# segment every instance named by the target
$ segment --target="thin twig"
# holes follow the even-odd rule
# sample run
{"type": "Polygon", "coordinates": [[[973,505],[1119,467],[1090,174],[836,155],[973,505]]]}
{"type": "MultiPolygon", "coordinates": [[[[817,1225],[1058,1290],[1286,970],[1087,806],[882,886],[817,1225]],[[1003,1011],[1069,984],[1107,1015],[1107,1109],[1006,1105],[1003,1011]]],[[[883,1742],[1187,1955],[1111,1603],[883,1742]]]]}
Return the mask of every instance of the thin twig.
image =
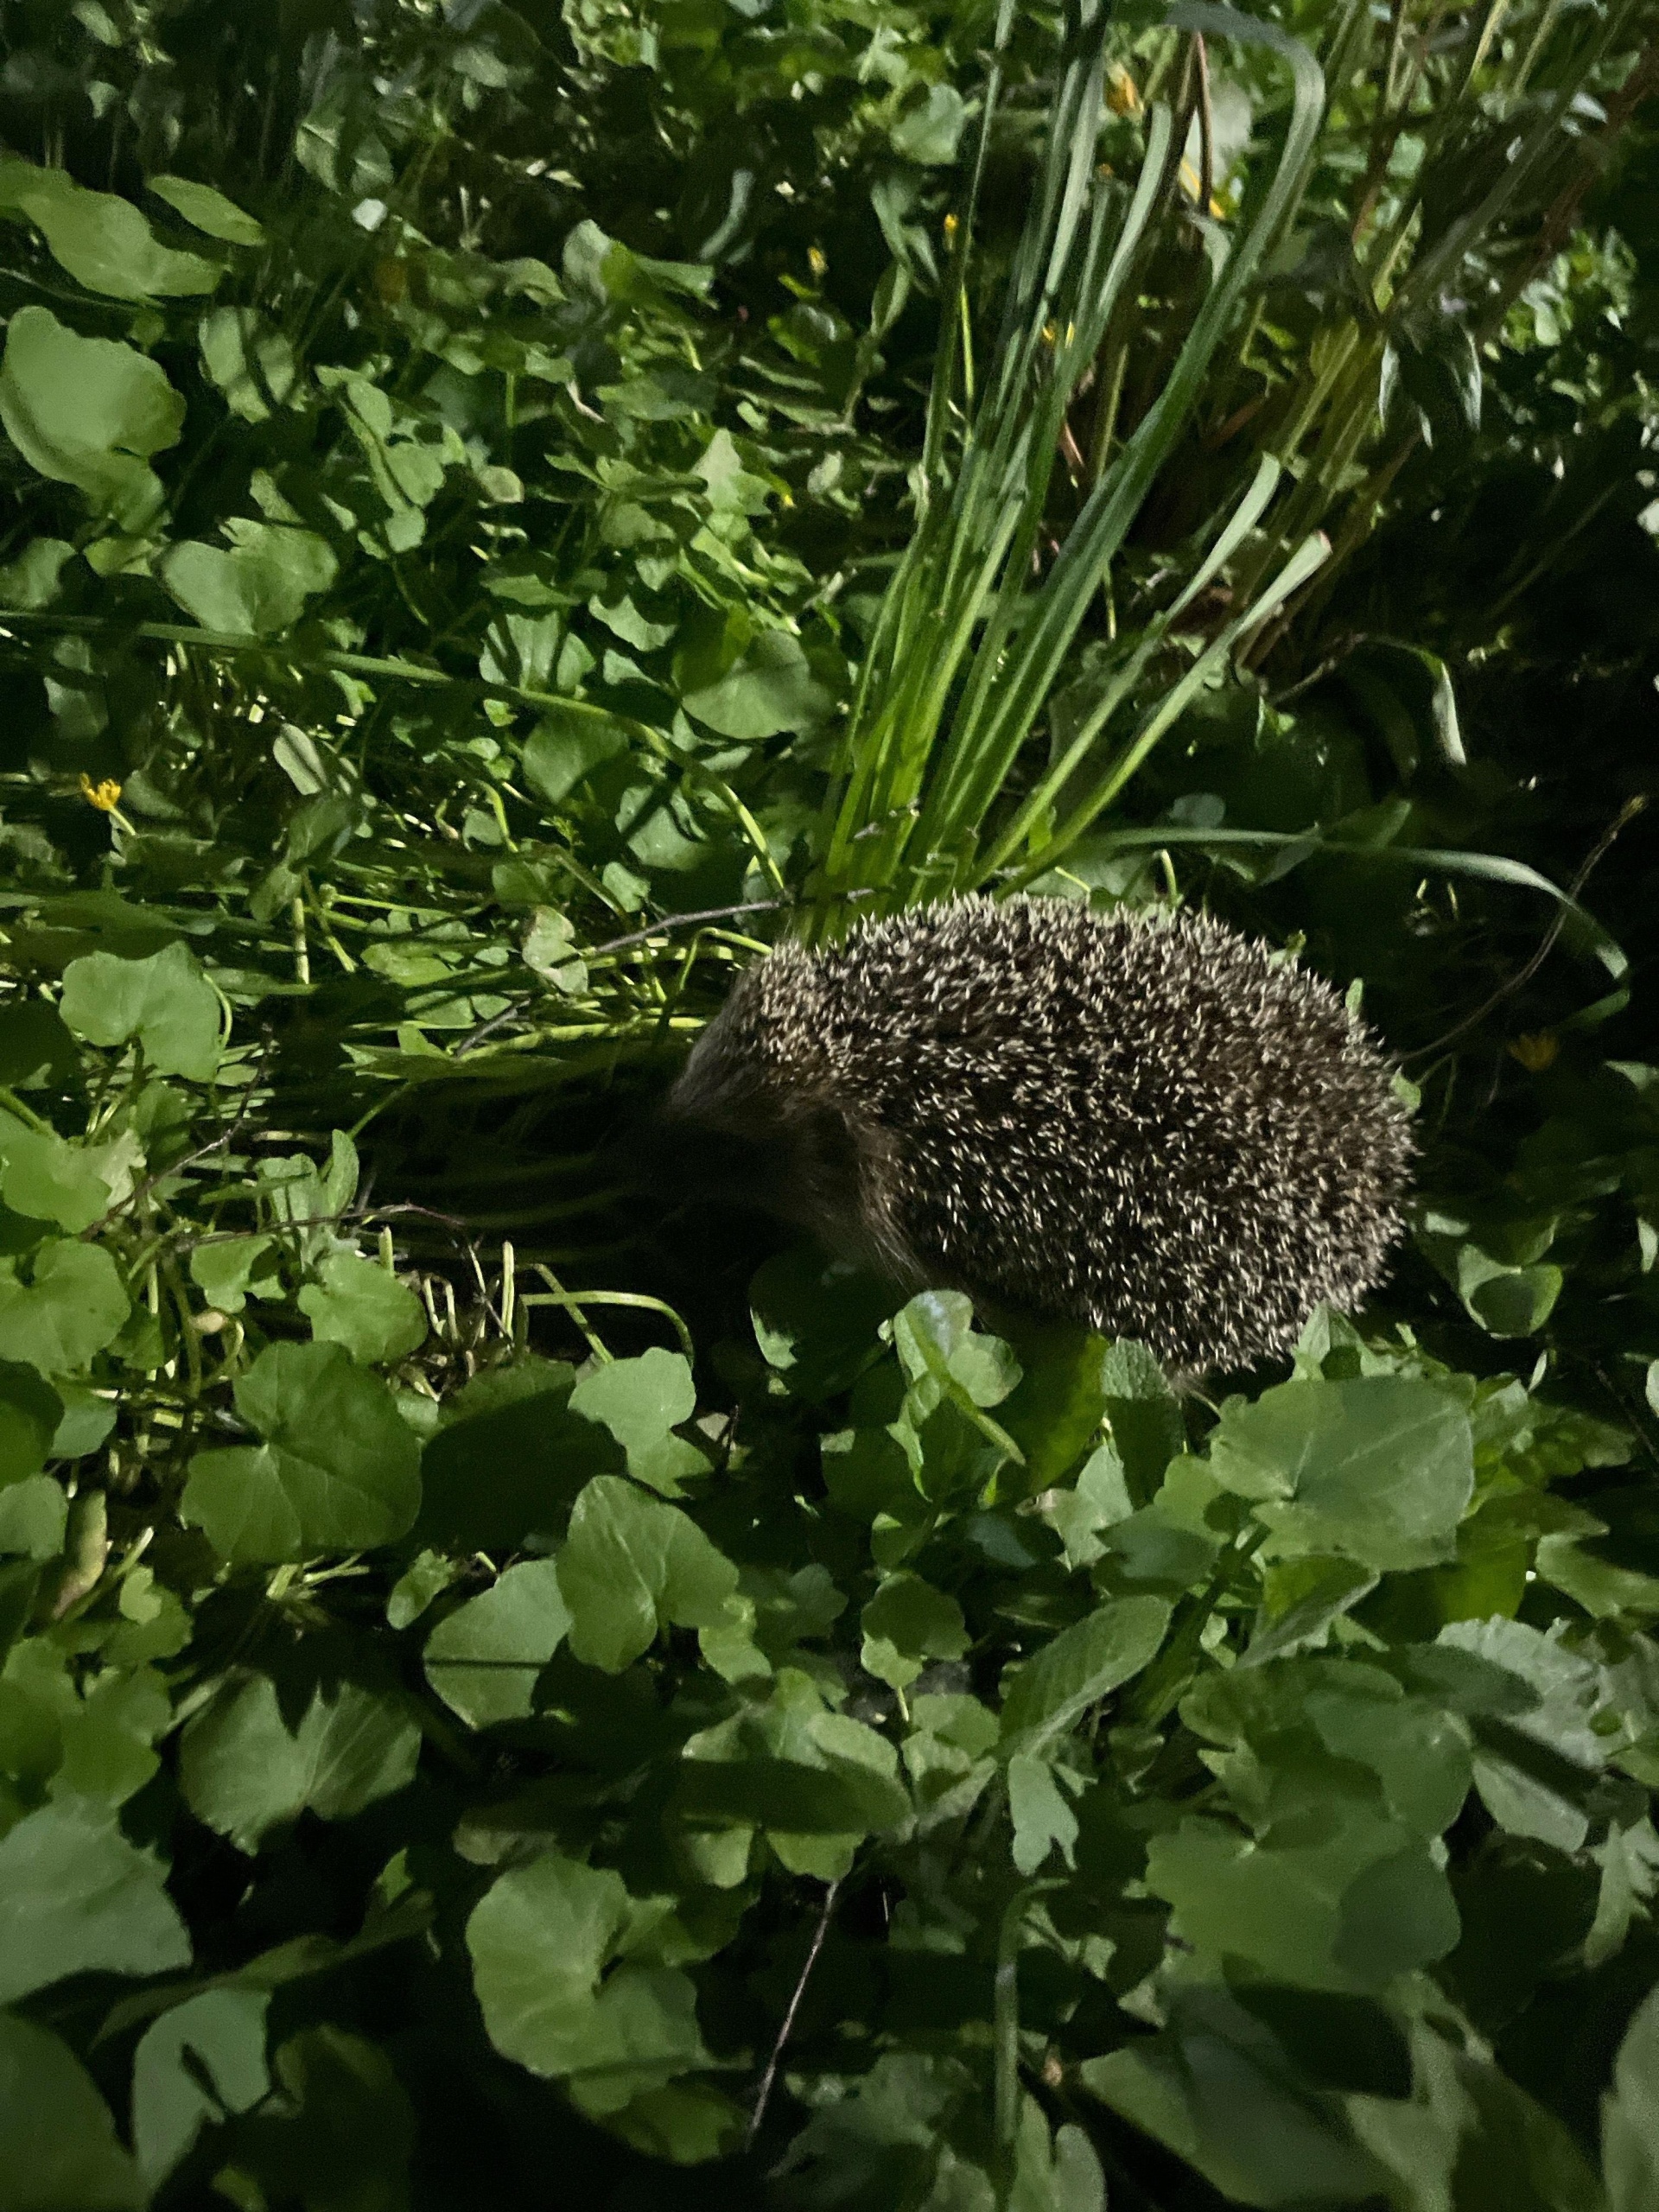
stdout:
{"type": "Polygon", "coordinates": [[[245,1090],[239,1109],[229,1128],[219,1136],[142,1180],[125,1198],[117,1201],[96,1221],[79,1234],[80,1241],[89,1241],[99,1236],[112,1222],[136,1205],[162,1183],[182,1173],[186,1169],[213,1154],[233,1144],[251,1122],[255,1094],[275,1048],[275,1040],[268,1036],[245,1090]]]}
{"type": "Polygon", "coordinates": [[[1205,36],[1194,34],[1194,43],[1198,95],[1198,112],[1200,130],[1200,166],[1198,209],[1201,218],[1211,215],[1214,183],[1214,125],[1211,82],[1205,36]]]}
{"type": "Polygon", "coordinates": [[[1639,793],[1629,800],[1603,833],[1569,886],[1565,900],[1527,964],[1499,985],[1485,1001],[1434,1041],[1404,1056],[1408,1062],[1430,1058],[1485,1019],[1502,1001],[1532,979],[1553,949],[1565,925],[1570,911],[1591,875],[1624,827],[1646,806],[1646,796],[1639,793]]]}
{"type": "Polygon", "coordinates": [[[746,2133],[746,2147],[752,2146],[760,2130],[781,2063],[809,1980],[823,1945],[845,1876],[837,1876],[829,1885],[808,1951],[760,2082],[746,2133]]]}

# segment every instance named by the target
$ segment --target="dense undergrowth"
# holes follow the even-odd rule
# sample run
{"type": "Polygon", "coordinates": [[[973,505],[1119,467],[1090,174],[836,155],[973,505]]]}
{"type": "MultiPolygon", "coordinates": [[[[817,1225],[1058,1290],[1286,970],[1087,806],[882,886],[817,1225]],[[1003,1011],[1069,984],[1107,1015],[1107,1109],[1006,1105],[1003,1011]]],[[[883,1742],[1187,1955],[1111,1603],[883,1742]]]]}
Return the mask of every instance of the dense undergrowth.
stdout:
{"type": "Polygon", "coordinates": [[[754,0],[666,5],[80,0],[0,10],[0,2212],[745,2203],[916,2212],[1360,2204],[1424,2212],[1659,2207],[1659,1100],[1651,976],[1656,185],[1650,7],[1289,5],[1266,16],[754,0]],[[1313,1316],[1294,1363],[1175,1397],[1145,1351],[874,1286],[714,1202],[641,1187],[631,1135],[737,968],[777,935],[969,883],[1099,900],[1201,901],[1358,991],[1420,1096],[1423,1185],[1411,1244],[1370,1313],[1313,1316]]]}

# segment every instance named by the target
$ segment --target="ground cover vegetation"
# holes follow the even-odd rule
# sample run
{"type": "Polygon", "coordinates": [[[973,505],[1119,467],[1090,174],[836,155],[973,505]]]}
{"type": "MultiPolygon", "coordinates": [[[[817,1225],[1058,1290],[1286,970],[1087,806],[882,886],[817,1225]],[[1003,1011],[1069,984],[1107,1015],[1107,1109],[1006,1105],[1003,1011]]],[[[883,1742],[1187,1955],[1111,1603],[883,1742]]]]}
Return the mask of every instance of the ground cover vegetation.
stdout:
{"type": "Polygon", "coordinates": [[[1656,10],[1642,0],[1001,8],[885,1],[9,0],[0,12],[0,2206],[4,2211],[747,2203],[896,2212],[1338,2205],[1644,2212],[1659,2204],[1659,1069],[1651,1063],[1656,272],[1656,10]],[[1405,1065],[1422,1142],[1413,1240],[1370,1313],[1313,1317],[1294,1362],[1176,1397],[1143,1349],[882,1290],[727,1207],[639,1186],[632,1133],[739,967],[772,939],[959,889],[1205,905],[1351,987],[1405,1065]]]}

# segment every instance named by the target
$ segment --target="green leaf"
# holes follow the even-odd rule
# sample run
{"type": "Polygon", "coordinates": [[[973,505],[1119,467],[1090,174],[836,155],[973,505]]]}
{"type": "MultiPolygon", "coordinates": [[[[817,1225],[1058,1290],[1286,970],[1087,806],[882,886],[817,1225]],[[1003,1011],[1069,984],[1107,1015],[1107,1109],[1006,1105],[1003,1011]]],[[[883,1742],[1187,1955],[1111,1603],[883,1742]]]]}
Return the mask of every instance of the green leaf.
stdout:
{"type": "Polygon", "coordinates": [[[801,641],[788,631],[771,629],[760,632],[738,663],[715,683],[685,693],[682,702],[688,715],[722,736],[743,741],[756,741],[787,732],[810,730],[827,717],[835,703],[832,694],[816,679],[801,641]]]}
{"type": "MultiPolygon", "coordinates": [[[[0,1017],[0,1082],[13,1085],[29,1083],[41,1068],[36,1040],[51,1039],[48,1057],[60,1065],[73,1065],[73,1046],[69,1046],[54,1008],[37,1000],[10,1006],[0,1017]],[[36,1055],[21,1062],[16,1055],[25,1051],[36,1055]]],[[[0,568],[0,606],[13,609],[41,609],[50,604],[59,594],[62,569],[74,556],[75,548],[63,540],[39,537],[29,543],[16,558],[0,568]]]]}
{"type": "Polygon", "coordinates": [[[1611,2212],[1655,2212],[1659,2206],[1659,1992],[1651,1992],[1633,2013],[1615,2059],[1611,2086],[1601,2099],[1603,2167],[1611,2212]]]}
{"type": "Polygon", "coordinates": [[[1496,1261],[1473,1245],[1465,1243],[1459,1250],[1457,1266],[1458,1287],[1468,1311],[1491,1335],[1502,1338],[1529,1336],[1541,1329],[1556,1304],[1565,1280],[1561,1268],[1548,1262],[1515,1267],[1496,1261]]]}
{"type": "Polygon", "coordinates": [[[268,1833],[309,1809],[324,1820],[346,1819],[405,1785],[414,1776],[421,1739],[419,1727],[403,1706],[350,1681],[311,1694],[291,1727],[284,1715],[276,1683],[263,1674],[230,1681],[189,1724],[182,1738],[179,1771],[185,1800],[197,1817],[247,1852],[257,1851],[268,1833]]]}
{"type": "Polygon", "coordinates": [[[147,188],[204,234],[230,244],[251,247],[264,243],[265,234],[263,226],[213,187],[168,173],[149,178],[147,188]]]}
{"type": "Polygon", "coordinates": [[[38,1472],[42,1468],[62,1415],[62,1401],[30,1365],[0,1359],[0,1488],[15,1484],[38,1472]]]}
{"type": "Polygon", "coordinates": [[[793,1394],[814,1404],[849,1387],[880,1353],[876,1331],[895,1309],[895,1295],[876,1279],[843,1262],[826,1259],[815,1246],[797,1246],[766,1261],[752,1279],[749,1294],[752,1324],[762,1357],[785,1376],[793,1394]]]}
{"type": "Polygon", "coordinates": [[[473,1728],[531,1715],[536,1681],[566,1635],[571,1623],[554,1560],[536,1560],[510,1567],[491,1588],[446,1616],[428,1638],[423,1660],[428,1680],[437,1694],[473,1728]]]}
{"type": "Polygon", "coordinates": [[[146,463],[151,455],[177,442],[184,422],[185,403],[158,365],[124,343],[78,335],[42,307],[28,304],[11,315],[0,373],[0,422],[25,459],[42,475],[78,486],[97,512],[110,513],[126,531],[140,531],[152,520],[162,500],[162,485],[146,463]]]}
{"type": "Polygon", "coordinates": [[[392,1364],[404,1358],[423,1342],[429,1331],[425,1312],[416,1294],[379,1264],[353,1252],[336,1251],[321,1259],[316,1268],[317,1281],[305,1285],[298,1294],[297,1306],[310,1319],[315,1340],[341,1344],[359,1363],[392,1364]]]}
{"type": "Polygon", "coordinates": [[[531,1865],[501,1875],[475,1908],[466,1925],[474,1986],[492,2042],[500,2052],[537,2074],[579,2082],[588,2110],[616,2109],[641,2088],[662,2086],[678,2074],[711,2064],[697,2027],[693,1984],[682,1972],[624,1963],[600,1980],[634,1925],[636,1908],[620,1875],[546,1851],[531,1865]]]}
{"type": "Polygon", "coordinates": [[[534,791],[552,808],[558,809],[607,762],[628,754],[632,743],[626,725],[604,713],[564,709],[550,709],[524,744],[524,775],[534,791]]]}
{"type": "Polygon", "coordinates": [[[122,300],[142,302],[154,297],[198,295],[213,291],[223,273],[218,263],[162,245],[141,211],[118,195],[86,189],[60,169],[41,168],[14,156],[0,160],[0,210],[24,214],[39,227],[54,258],[86,289],[122,300]]]}
{"type": "Polygon", "coordinates": [[[1185,1429],[1179,1402],[1160,1363],[1146,1346],[1125,1338],[1112,1344],[1103,1358],[1099,1380],[1106,1402],[1106,1414],[1133,1501],[1142,1506],[1154,1496],[1171,1459],[1185,1447],[1185,1429]]]}
{"type": "Polygon", "coordinates": [[[232,414],[247,423],[263,423],[293,397],[301,376],[290,340],[282,331],[266,325],[255,309],[245,307],[220,307],[202,316],[197,338],[204,369],[232,414]]]}
{"type": "Polygon", "coordinates": [[[73,1144],[48,1129],[34,1129],[0,1109],[0,1191],[13,1211],[38,1221],[49,1221],[73,1231],[83,1230],[101,1220],[118,1195],[124,1197],[130,1189],[134,1143],[73,1144]]]}
{"type": "Polygon", "coordinates": [[[1299,1381],[1272,1388],[1253,1404],[1230,1399],[1211,1442],[1211,1464],[1217,1481],[1253,1502],[1281,1551],[1338,1554],[1384,1573],[1429,1566],[1455,1556],[1456,1529],[1473,1492],[1472,1441],[1467,1413],[1453,1390],[1411,1377],[1373,1376],[1342,1382],[1299,1381]]]}
{"type": "Polygon", "coordinates": [[[79,1973],[92,1971],[138,1975],[161,1973],[189,1964],[190,1945],[186,1929],[163,1885],[165,1870],[154,1858],[127,1842],[109,1810],[72,1797],[25,1815],[0,1840],[0,2003],[7,2003],[79,1973]]]}
{"type": "Polygon", "coordinates": [[[180,1510],[185,1521],[203,1528],[220,1555],[238,1565],[302,1560],[329,1550],[364,1550],[396,1541],[410,1529],[420,1505],[419,1446],[383,1382],[354,1365],[343,1347],[328,1344],[270,1345],[235,1383],[235,1406],[243,1421],[265,1440],[261,1446],[199,1452],[193,1459],[180,1510]]]}
{"type": "Polygon", "coordinates": [[[738,1571],[685,1513],[666,1503],[650,1498],[618,1477],[601,1476],[590,1480],[575,1503],[568,1541],[558,1559],[558,1580],[571,1617],[569,1647],[582,1662],[616,1674],[644,1653],[668,1624],[712,1629],[721,1626],[728,1599],[737,1594],[738,1571]]]}
{"type": "Polygon", "coordinates": [[[217,2123],[224,2114],[248,2112],[267,2094],[271,2083],[264,2050],[270,1992],[255,1989],[207,1989],[165,2012],[143,2034],[134,2056],[132,2082],[132,2140],[140,2168],[149,2188],[156,2188],[186,2158],[204,2126],[217,2123]]]}
{"type": "Polygon", "coordinates": [[[450,1402],[451,1419],[427,1446],[423,1462],[423,1503],[415,1534],[422,1543],[442,1549],[495,1553],[516,1550],[528,1536],[561,1534],[575,1497],[592,1474],[621,1469],[625,1454],[608,1433],[569,1411],[573,1370],[550,1362],[531,1362],[475,1382],[450,1402]]]}
{"type": "Polygon", "coordinates": [[[671,1496],[677,1494],[677,1476],[707,1471],[707,1461],[692,1446],[670,1434],[673,1427],[691,1419],[697,1402],[690,1365],[683,1354],[653,1347],[637,1358],[613,1360],[593,1369],[575,1383],[569,1399],[571,1412],[607,1428],[626,1450],[630,1473],[671,1496]]]}
{"type": "Polygon", "coordinates": [[[969,1639],[961,1606],[952,1596],[937,1590],[913,1573],[903,1572],[887,1577],[862,1611],[861,1662],[867,1671],[901,1691],[918,1676],[930,1659],[956,1660],[968,1649],[969,1639]]]}
{"type": "Polygon", "coordinates": [[[153,1069],[203,1083],[213,1080],[219,1058],[219,1001],[190,950],[176,943],[146,958],[130,959],[99,951],[71,962],[65,971],[60,1010],[73,1032],[92,1044],[113,1047],[136,1038],[153,1069]]]}
{"type": "Polygon", "coordinates": [[[307,598],[327,588],[337,573],[337,557],[325,539],[306,530],[230,517],[222,525],[233,542],[227,549],[197,541],[184,541],[169,549],[158,563],[157,572],[171,595],[205,628],[234,637],[264,637],[287,629],[300,618],[307,598]]]}
{"type": "Polygon", "coordinates": [[[1032,1494],[1043,1491],[1059,1483],[1094,1445],[1109,1408],[1108,1381],[1113,1348],[1105,1338],[1074,1325],[1050,1324],[1017,1327],[1014,1346],[1022,1373],[1021,1381],[1000,1408],[998,1420],[1025,1452],[1025,1482],[1032,1494]]]}
{"type": "Polygon", "coordinates": [[[944,165],[953,161],[967,117],[967,106],[957,88],[945,83],[929,86],[919,105],[913,105],[893,128],[890,136],[893,150],[903,158],[924,165],[944,165]]]}
{"type": "Polygon", "coordinates": [[[1079,1833],[1079,1823],[1057,1783],[1054,1768],[1045,1759],[1018,1752],[1008,1760],[1007,1778],[1009,1809],[1013,1829],[1013,1859],[1017,1870],[1026,1878],[1036,1873],[1057,1843],[1068,1866],[1073,1864],[1073,1848],[1079,1833]]]}
{"type": "Polygon", "coordinates": [[[0,1492],[0,1554],[21,1554],[29,1560],[44,1562],[58,1556],[63,1549],[67,1529],[67,1501],[61,1484],[44,1473],[11,1484],[0,1492]]]}
{"type": "Polygon", "coordinates": [[[1137,1596],[1099,1608],[1053,1638],[1020,1667],[1004,1699],[1001,1736],[1005,1754],[1034,1754],[1071,1732],[1087,1710],[1146,1667],[1159,1649],[1169,1624],[1171,1608],[1161,1599],[1137,1596]]]}
{"type": "Polygon", "coordinates": [[[1338,2098],[1313,2086],[1271,2033],[1224,1990],[1185,1990],[1177,1994],[1167,2028],[1081,2066],[1083,2085],[1128,2121],[1176,2153],[1233,2203],[1258,2207],[1392,2199],[1391,2175],[1357,2139],[1338,2098]]]}
{"type": "Polygon", "coordinates": [[[1231,1956],[1248,1961],[1265,1977],[1315,1989],[1372,1990],[1446,1955],[1459,1941],[1459,1923],[1450,1886],[1425,1841],[1362,1802],[1330,1796],[1304,1835],[1293,1823],[1258,1841],[1211,1819],[1189,1816],[1174,1831],[1154,1837],[1149,1848],[1147,1884],[1175,1908],[1174,1932],[1217,1962],[1231,1956]]]}
{"type": "Polygon", "coordinates": [[[37,1248],[26,1280],[16,1262],[0,1258],[0,1359],[26,1363],[51,1376],[83,1369],[93,1355],[111,1342],[128,1318],[130,1305],[113,1259],[105,1248],[75,1242],[52,1239],[37,1248]]]}
{"type": "Polygon", "coordinates": [[[282,1290],[276,1239],[267,1235],[226,1236],[222,1242],[197,1243],[189,1255],[189,1274],[213,1308],[230,1315],[242,1313],[248,1297],[280,1298],[282,1290]]]}
{"type": "Polygon", "coordinates": [[[0,2013],[0,2212],[139,2212],[149,2193],[130,2157],[117,2139],[113,2118],[89,2075],[60,2037],[33,2022],[0,2013]]]}

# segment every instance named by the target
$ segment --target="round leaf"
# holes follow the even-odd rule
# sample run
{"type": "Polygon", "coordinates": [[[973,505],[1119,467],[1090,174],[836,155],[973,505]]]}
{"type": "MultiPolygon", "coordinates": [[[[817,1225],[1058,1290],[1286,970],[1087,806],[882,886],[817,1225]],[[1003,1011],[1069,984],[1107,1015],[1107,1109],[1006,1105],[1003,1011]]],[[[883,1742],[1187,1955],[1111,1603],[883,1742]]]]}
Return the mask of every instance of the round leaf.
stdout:
{"type": "Polygon", "coordinates": [[[570,1617],[559,1586],[556,1561],[538,1559],[510,1567],[493,1587],[445,1618],[428,1639],[424,1661],[428,1679],[435,1693],[473,1728],[531,1715],[536,1680],[569,1630],[570,1617]]]}
{"type": "Polygon", "coordinates": [[[26,460],[44,476],[78,486],[97,508],[111,512],[129,530],[142,528],[161,504],[162,486],[146,463],[150,455],[176,442],[184,422],[185,403],[157,364],[124,343],[82,336],[67,328],[45,308],[30,304],[11,316],[0,374],[0,421],[26,460]]]}
{"type": "Polygon", "coordinates": [[[129,1302],[113,1259],[101,1246],[55,1239],[39,1247],[32,1263],[32,1280],[25,1280],[15,1262],[0,1259],[0,1358],[26,1363],[50,1376],[79,1370],[115,1338],[129,1316],[129,1302]]]}
{"type": "Polygon", "coordinates": [[[60,1007],[64,1020],[75,1033],[94,1045],[114,1047],[137,1037],[150,1065],[159,1071],[207,1082],[214,1075],[219,1061],[219,1001],[188,948],[175,943],[144,959],[126,959],[99,951],[70,963],[65,972],[60,1007]]]}
{"type": "Polygon", "coordinates": [[[34,2022],[0,2014],[0,2212],[137,2212],[149,2196],[131,2158],[117,2139],[112,2116],[90,2077],[60,2037],[34,2022]]]}
{"type": "Polygon", "coordinates": [[[164,1885],[164,1870],[156,1860],[126,1840],[109,1811],[72,1797],[25,1815],[0,1840],[0,2005],[88,1970],[142,1976],[188,1965],[191,1943],[164,1885]]]}
{"type": "Polygon", "coordinates": [[[237,1565],[302,1560],[329,1550],[361,1550],[394,1541],[411,1527],[420,1503],[419,1446],[383,1382],[354,1365],[341,1345],[279,1344],[266,1349],[235,1387],[237,1411],[265,1440],[261,1446],[200,1452],[193,1459],[181,1509],[184,1520],[203,1528],[221,1555],[237,1565]]]}

